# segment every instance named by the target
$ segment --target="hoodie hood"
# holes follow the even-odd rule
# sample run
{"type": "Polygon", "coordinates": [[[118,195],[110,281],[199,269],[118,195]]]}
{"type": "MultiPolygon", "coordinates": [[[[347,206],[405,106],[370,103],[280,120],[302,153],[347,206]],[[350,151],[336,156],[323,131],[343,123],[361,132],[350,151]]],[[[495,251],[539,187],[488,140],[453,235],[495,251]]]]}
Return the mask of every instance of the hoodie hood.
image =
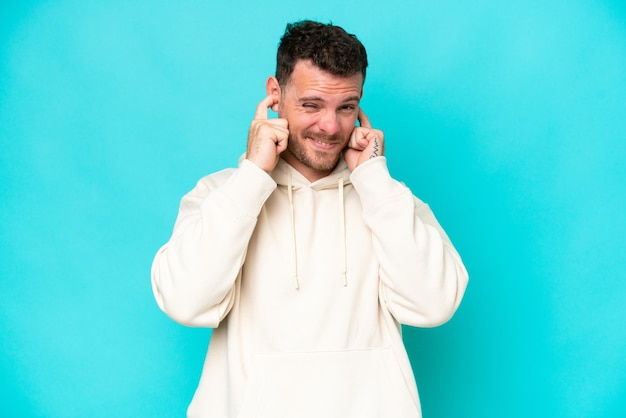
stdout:
{"type": "Polygon", "coordinates": [[[294,191],[305,187],[309,187],[315,190],[321,190],[333,188],[337,188],[341,177],[344,185],[350,184],[350,172],[345,161],[341,155],[336,167],[329,175],[314,182],[311,182],[298,171],[284,160],[280,157],[275,169],[269,174],[279,186],[290,186],[294,191]]]}

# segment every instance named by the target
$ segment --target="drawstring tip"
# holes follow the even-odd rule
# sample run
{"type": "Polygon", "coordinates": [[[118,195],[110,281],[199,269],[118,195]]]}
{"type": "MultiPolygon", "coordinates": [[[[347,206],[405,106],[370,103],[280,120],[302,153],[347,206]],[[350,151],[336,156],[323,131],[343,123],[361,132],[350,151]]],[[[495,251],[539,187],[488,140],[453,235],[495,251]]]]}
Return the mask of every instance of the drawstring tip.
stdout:
{"type": "Polygon", "coordinates": [[[346,273],[342,273],[343,279],[343,286],[346,287],[347,287],[347,277],[346,273]]]}
{"type": "Polygon", "coordinates": [[[293,277],[294,281],[294,286],[296,290],[299,290],[299,284],[298,277],[296,276],[293,277]]]}

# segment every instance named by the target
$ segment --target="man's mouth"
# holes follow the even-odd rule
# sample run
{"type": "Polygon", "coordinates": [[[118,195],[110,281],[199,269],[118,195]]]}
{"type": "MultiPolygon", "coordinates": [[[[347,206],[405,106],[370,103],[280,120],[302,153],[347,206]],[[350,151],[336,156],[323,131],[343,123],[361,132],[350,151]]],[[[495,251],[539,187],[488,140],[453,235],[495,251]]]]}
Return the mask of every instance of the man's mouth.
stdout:
{"type": "Polygon", "coordinates": [[[305,135],[306,138],[322,148],[331,148],[337,144],[341,143],[341,139],[334,136],[322,137],[315,135],[305,135]]]}
{"type": "Polygon", "coordinates": [[[333,144],[334,143],[327,142],[320,140],[312,138],[312,140],[318,144],[325,146],[329,146],[333,144]]]}

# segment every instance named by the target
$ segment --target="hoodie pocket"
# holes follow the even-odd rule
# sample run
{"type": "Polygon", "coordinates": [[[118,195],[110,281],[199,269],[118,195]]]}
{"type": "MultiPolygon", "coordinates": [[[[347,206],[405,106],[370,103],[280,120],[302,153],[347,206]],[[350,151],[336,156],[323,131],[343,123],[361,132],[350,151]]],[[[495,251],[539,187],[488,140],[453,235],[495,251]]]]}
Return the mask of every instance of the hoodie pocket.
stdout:
{"type": "Polygon", "coordinates": [[[402,418],[407,417],[420,417],[420,411],[416,393],[410,391],[400,368],[390,348],[350,350],[343,351],[263,354],[255,356],[251,373],[245,389],[244,398],[237,418],[268,418],[291,417],[304,418],[308,417],[343,418],[356,417],[363,418],[386,417],[402,418]]]}

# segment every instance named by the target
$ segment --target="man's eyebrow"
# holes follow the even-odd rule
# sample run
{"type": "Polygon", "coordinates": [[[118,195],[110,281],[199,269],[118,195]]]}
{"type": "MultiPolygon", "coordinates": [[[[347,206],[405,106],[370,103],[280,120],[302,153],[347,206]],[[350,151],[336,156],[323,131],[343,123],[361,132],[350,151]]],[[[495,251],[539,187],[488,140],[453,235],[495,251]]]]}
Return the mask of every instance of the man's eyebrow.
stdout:
{"type": "Polygon", "coordinates": [[[354,102],[352,101],[360,102],[361,97],[359,96],[352,96],[345,99],[344,102],[354,102]]]}
{"type": "MultiPolygon", "coordinates": [[[[321,97],[317,96],[309,96],[305,97],[298,98],[298,102],[302,103],[303,102],[322,102],[326,101],[321,97]]],[[[359,102],[361,98],[360,97],[355,95],[356,96],[351,96],[346,98],[342,101],[343,103],[357,101],[355,102],[359,102]]]]}
{"type": "Polygon", "coordinates": [[[306,97],[302,97],[297,101],[302,102],[308,102],[312,101],[321,102],[325,101],[320,97],[316,96],[304,96],[306,97]]]}

